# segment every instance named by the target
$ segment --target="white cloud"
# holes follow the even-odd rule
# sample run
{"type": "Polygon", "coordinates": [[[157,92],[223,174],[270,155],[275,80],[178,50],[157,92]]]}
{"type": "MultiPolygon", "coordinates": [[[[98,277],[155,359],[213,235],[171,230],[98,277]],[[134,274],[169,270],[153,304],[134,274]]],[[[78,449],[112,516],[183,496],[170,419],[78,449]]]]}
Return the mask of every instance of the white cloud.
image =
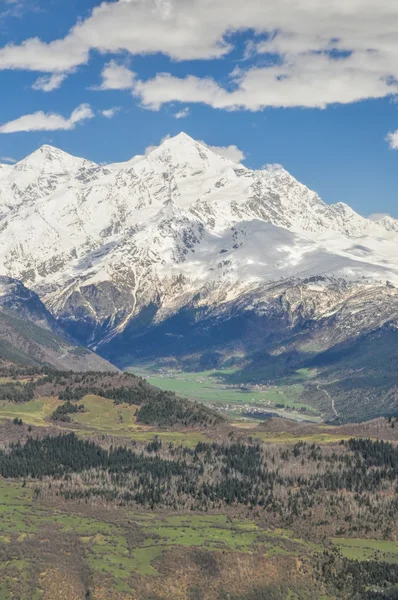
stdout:
{"type": "Polygon", "coordinates": [[[258,52],[258,44],[253,40],[248,40],[245,45],[245,47],[242,60],[247,60],[251,58],[257,54],[258,52]]]}
{"type": "Polygon", "coordinates": [[[284,168],[282,164],[278,163],[267,163],[263,165],[262,169],[271,172],[276,173],[279,171],[284,170],[284,168]]]}
{"type": "Polygon", "coordinates": [[[3,162],[14,164],[18,162],[17,159],[16,159],[12,157],[0,156],[0,161],[3,162]]]}
{"type": "Polygon", "coordinates": [[[150,153],[158,148],[162,143],[171,138],[171,136],[172,135],[168,134],[161,139],[160,144],[156,145],[151,145],[146,147],[144,152],[144,156],[146,156],[150,153]]]}
{"type": "Polygon", "coordinates": [[[102,81],[101,85],[95,88],[101,90],[125,90],[132,89],[134,84],[135,73],[123,65],[118,64],[116,61],[112,60],[104,66],[102,73],[101,72],[102,81]]]}
{"type": "Polygon", "coordinates": [[[37,7],[32,6],[30,3],[25,0],[0,0],[0,20],[10,17],[21,17],[25,11],[33,10],[37,7]]]}
{"type": "Polygon", "coordinates": [[[388,133],[386,137],[386,141],[387,141],[391,149],[398,149],[398,130],[396,130],[396,131],[388,133]]]}
{"type": "Polygon", "coordinates": [[[234,87],[225,88],[209,77],[198,78],[192,75],[182,79],[169,74],[158,74],[149,81],[135,81],[131,71],[113,61],[104,76],[101,89],[133,89],[146,107],[157,109],[166,102],[202,102],[214,107],[231,110],[243,107],[250,110],[260,110],[266,106],[283,107],[297,106],[322,108],[332,103],[351,103],[367,98],[381,98],[398,93],[398,3],[394,0],[381,0],[375,5],[373,0],[329,0],[325,2],[308,0],[250,0],[119,0],[100,3],[86,20],[79,21],[64,38],[47,43],[35,38],[0,49],[0,69],[22,69],[53,73],[65,72],[88,61],[92,49],[105,55],[126,52],[132,55],[161,53],[175,60],[214,59],[223,57],[232,50],[231,33],[246,31],[252,39],[246,47],[244,58],[250,59],[250,64],[233,81],[234,87]],[[263,62],[271,55],[278,55],[277,62],[263,62]]]}
{"type": "Polygon", "coordinates": [[[89,57],[89,49],[86,45],[76,42],[73,36],[69,36],[63,40],[56,40],[50,43],[43,42],[38,38],[32,38],[25,41],[20,45],[8,45],[0,50],[0,70],[9,69],[18,69],[52,73],[57,72],[64,72],[87,62],[89,57]]]}
{"type": "Polygon", "coordinates": [[[189,107],[186,107],[174,114],[174,118],[179,119],[185,118],[189,116],[190,112],[190,111],[189,107]]]}
{"type": "Polygon", "coordinates": [[[101,113],[103,116],[109,119],[113,118],[120,110],[120,107],[114,107],[112,108],[103,110],[101,113]]]}
{"type": "Polygon", "coordinates": [[[223,146],[214,146],[206,144],[203,140],[199,142],[212,151],[219,155],[232,161],[232,162],[239,163],[243,161],[246,157],[243,151],[235,145],[223,146]]]}
{"type": "Polygon", "coordinates": [[[360,64],[365,57],[353,56],[338,61],[325,54],[305,54],[297,57],[289,62],[268,67],[253,67],[246,71],[235,72],[234,89],[230,91],[222,87],[213,78],[199,78],[191,75],[184,78],[178,78],[166,73],[157,74],[152,80],[137,81],[134,87],[134,94],[140,98],[145,106],[153,110],[159,110],[162,105],[173,101],[208,104],[214,108],[232,110],[243,108],[254,111],[261,110],[266,107],[310,107],[323,108],[332,103],[351,103],[367,98],[379,98],[398,91],[398,85],[389,83],[386,79],[370,76],[372,54],[368,58],[368,63],[360,64]]]}
{"type": "Polygon", "coordinates": [[[210,78],[206,79],[201,79],[194,76],[189,76],[183,79],[176,78],[169,74],[165,73],[160,73],[155,78],[145,81],[137,81],[134,86],[133,94],[139,96],[146,107],[155,110],[159,110],[163,104],[174,101],[196,103],[209,103],[210,100],[219,96],[220,103],[227,93],[220,88],[216,82],[210,78]]]}
{"type": "Polygon", "coordinates": [[[387,217],[391,217],[392,216],[388,213],[374,213],[368,216],[368,218],[369,220],[374,221],[379,221],[387,217]]]}
{"type": "Polygon", "coordinates": [[[167,135],[162,138],[160,144],[147,146],[144,151],[144,154],[135,156],[127,163],[131,166],[140,162],[146,158],[151,152],[155,150],[165,141],[171,137],[168,133],[167,135]]]}
{"type": "Polygon", "coordinates": [[[67,77],[68,75],[65,73],[55,73],[43,76],[38,78],[32,85],[32,89],[40,91],[49,92],[53,91],[59,88],[67,77]]]}
{"type": "Polygon", "coordinates": [[[0,133],[3,134],[19,132],[40,131],[71,130],[75,128],[77,124],[94,117],[94,113],[88,104],[82,104],[74,110],[68,119],[56,113],[45,113],[41,111],[31,114],[22,116],[14,120],[0,126],[0,133]]]}

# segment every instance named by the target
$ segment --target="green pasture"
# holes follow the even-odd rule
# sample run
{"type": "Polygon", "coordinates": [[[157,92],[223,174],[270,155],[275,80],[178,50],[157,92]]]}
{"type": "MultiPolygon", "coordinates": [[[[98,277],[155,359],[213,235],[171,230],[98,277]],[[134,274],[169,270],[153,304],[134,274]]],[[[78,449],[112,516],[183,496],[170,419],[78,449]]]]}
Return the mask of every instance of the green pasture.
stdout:
{"type": "Polygon", "coordinates": [[[117,405],[111,400],[97,396],[89,395],[80,402],[85,405],[86,412],[71,415],[72,423],[51,423],[50,416],[59,405],[64,402],[54,398],[42,398],[23,403],[15,403],[7,401],[0,401],[0,419],[8,419],[21,418],[25,424],[37,426],[50,426],[57,427],[62,431],[76,430],[74,422],[82,426],[76,433],[86,435],[94,435],[103,434],[132,439],[139,441],[151,441],[156,435],[166,443],[182,444],[192,448],[201,441],[207,441],[206,437],[197,431],[177,432],[162,432],[151,431],[149,427],[137,424],[135,418],[136,406],[125,404],[117,405]]]}
{"type": "Polygon", "coordinates": [[[362,561],[370,560],[374,560],[398,564],[398,543],[391,541],[366,539],[334,538],[333,542],[345,557],[350,559],[362,561]]]}
{"type": "Polygon", "coordinates": [[[199,547],[208,551],[249,552],[262,552],[271,558],[276,555],[300,555],[311,551],[311,545],[301,540],[296,540],[281,530],[267,531],[250,519],[211,515],[191,514],[172,516],[130,509],[121,509],[117,512],[101,513],[101,517],[88,517],[68,509],[61,504],[57,507],[35,499],[34,484],[22,484],[0,479],[0,546],[11,548],[16,559],[7,561],[0,567],[0,576],[4,589],[0,586],[0,600],[10,597],[10,586],[17,571],[22,571],[20,577],[31,576],[32,591],[36,589],[35,575],[51,566],[45,562],[68,555],[63,545],[73,540],[74,547],[80,552],[81,560],[88,569],[100,576],[111,579],[113,588],[123,592],[131,590],[129,581],[134,573],[144,576],[158,576],[157,562],[165,552],[178,546],[187,547],[199,547]],[[54,541],[54,548],[51,554],[42,554],[41,547],[54,541]]]}
{"type": "MultiPolygon", "coordinates": [[[[216,404],[228,407],[230,413],[235,414],[240,407],[251,406],[260,407],[265,410],[274,408],[278,403],[290,408],[297,411],[304,407],[310,413],[314,413],[315,409],[309,405],[302,402],[301,397],[304,387],[299,383],[294,382],[292,385],[276,386],[266,389],[260,389],[256,386],[233,386],[227,383],[226,377],[231,371],[225,370],[198,372],[172,372],[165,374],[145,372],[140,373],[153,385],[162,389],[173,391],[177,394],[212,405],[216,404]]],[[[310,377],[309,370],[302,369],[307,373],[297,373],[297,381],[301,381],[310,377]]]]}

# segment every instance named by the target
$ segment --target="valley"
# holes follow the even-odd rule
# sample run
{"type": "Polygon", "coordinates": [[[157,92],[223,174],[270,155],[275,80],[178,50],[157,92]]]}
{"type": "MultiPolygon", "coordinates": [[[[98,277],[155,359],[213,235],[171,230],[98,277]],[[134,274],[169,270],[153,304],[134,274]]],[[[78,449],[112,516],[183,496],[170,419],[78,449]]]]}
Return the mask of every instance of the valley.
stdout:
{"type": "Polygon", "coordinates": [[[290,419],[319,422],[321,419],[316,409],[303,401],[304,386],[300,383],[294,383],[294,381],[307,380],[307,376],[299,372],[292,375],[290,385],[285,381],[275,385],[245,384],[229,383],[230,378],[234,379],[239,370],[230,369],[214,370],[199,372],[170,371],[165,369],[151,371],[151,364],[144,369],[139,367],[130,371],[143,376],[153,385],[165,390],[171,390],[180,395],[203,402],[212,408],[226,413],[229,417],[237,419],[264,419],[273,415],[285,416],[290,419]]]}

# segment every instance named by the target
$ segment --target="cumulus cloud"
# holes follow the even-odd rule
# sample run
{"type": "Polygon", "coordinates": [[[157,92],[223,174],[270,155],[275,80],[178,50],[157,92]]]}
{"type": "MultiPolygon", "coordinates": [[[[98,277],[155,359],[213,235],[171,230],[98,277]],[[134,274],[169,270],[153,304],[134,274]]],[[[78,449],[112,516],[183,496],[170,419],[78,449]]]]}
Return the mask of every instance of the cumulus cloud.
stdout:
{"type": "Polygon", "coordinates": [[[161,139],[160,144],[147,146],[145,149],[144,154],[143,156],[147,156],[149,154],[153,151],[157,149],[161,144],[171,138],[171,136],[172,135],[168,134],[161,139]]]}
{"type": "Polygon", "coordinates": [[[103,116],[109,119],[113,118],[119,111],[120,109],[120,107],[113,107],[113,108],[102,110],[101,113],[103,116]]]}
{"type": "Polygon", "coordinates": [[[43,131],[68,130],[74,129],[76,125],[94,117],[94,113],[88,104],[80,104],[72,113],[68,119],[56,113],[45,113],[41,111],[35,113],[22,116],[14,120],[0,126],[0,134],[6,134],[18,132],[43,131]]]}
{"type": "Polygon", "coordinates": [[[32,85],[32,89],[46,92],[50,92],[55,90],[59,88],[67,77],[67,73],[53,73],[55,74],[46,75],[38,78],[32,85]]]}
{"type": "Polygon", "coordinates": [[[189,107],[186,107],[174,114],[174,118],[179,119],[185,118],[189,116],[190,112],[190,111],[189,107]]]}
{"type": "Polygon", "coordinates": [[[56,40],[50,43],[43,42],[38,38],[31,38],[25,41],[20,45],[15,45],[11,44],[0,49],[0,70],[11,69],[17,69],[52,73],[68,71],[79,65],[84,64],[88,62],[89,54],[89,48],[86,44],[77,43],[73,36],[69,36],[62,40],[56,40]]]}
{"type": "Polygon", "coordinates": [[[392,216],[388,213],[374,213],[368,216],[368,218],[369,220],[374,221],[379,221],[387,217],[391,217],[392,216]]]}
{"type": "Polygon", "coordinates": [[[135,73],[125,66],[117,63],[116,61],[112,60],[104,66],[101,75],[103,83],[95,89],[104,90],[125,90],[132,89],[134,84],[135,73]]]}
{"type": "Polygon", "coordinates": [[[337,60],[326,54],[302,54],[283,63],[264,67],[253,67],[245,71],[240,70],[235,73],[233,90],[223,88],[218,82],[211,78],[201,78],[191,75],[181,79],[168,73],[159,73],[154,78],[144,81],[137,81],[134,87],[134,94],[139,97],[144,105],[153,110],[159,110],[162,105],[173,101],[208,104],[214,108],[232,110],[243,108],[254,111],[261,110],[267,107],[306,107],[323,108],[332,103],[350,103],[359,101],[365,98],[379,98],[398,92],[398,83],[387,78],[370,76],[372,64],[378,60],[370,53],[366,56],[353,55],[344,59],[337,60]]]}
{"type": "Polygon", "coordinates": [[[175,60],[218,59],[228,54],[233,46],[231,33],[246,31],[251,38],[242,57],[251,60],[234,80],[232,87],[225,88],[209,77],[175,77],[171,74],[158,74],[148,81],[135,81],[134,75],[128,68],[113,62],[107,64],[101,89],[133,89],[146,107],[157,109],[166,102],[201,102],[217,108],[259,110],[268,106],[283,107],[298,106],[323,108],[332,103],[351,103],[367,98],[380,98],[398,93],[398,3],[394,0],[380,0],[376,9],[373,0],[332,0],[322,3],[311,0],[269,0],[266,4],[261,0],[172,0],[120,0],[103,2],[84,20],[79,21],[64,38],[47,42],[34,38],[0,49],[0,69],[22,69],[52,73],[62,73],[88,62],[92,49],[105,55],[126,52],[132,55],[161,53],[175,60]]]}
{"type": "Polygon", "coordinates": [[[204,141],[200,141],[200,143],[212,151],[219,155],[232,161],[232,162],[239,163],[244,160],[246,156],[242,150],[235,145],[223,146],[214,146],[206,144],[204,141]]]}
{"type": "Polygon", "coordinates": [[[168,134],[162,138],[160,144],[147,146],[144,151],[144,154],[135,156],[127,163],[131,166],[140,162],[146,158],[150,153],[157,149],[160,145],[171,137],[170,134],[168,134]]]}
{"type": "Polygon", "coordinates": [[[387,137],[386,135],[386,140],[390,147],[390,148],[395,150],[398,149],[398,130],[396,130],[396,131],[388,133],[387,137]]]}
{"type": "Polygon", "coordinates": [[[188,76],[185,78],[178,78],[166,73],[160,73],[155,78],[144,81],[136,81],[133,90],[134,95],[139,97],[147,108],[154,110],[159,110],[163,104],[174,101],[194,103],[213,103],[220,108],[225,104],[225,96],[229,94],[220,87],[213,79],[207,78],[202,79],[195,76],[188,76]]]}

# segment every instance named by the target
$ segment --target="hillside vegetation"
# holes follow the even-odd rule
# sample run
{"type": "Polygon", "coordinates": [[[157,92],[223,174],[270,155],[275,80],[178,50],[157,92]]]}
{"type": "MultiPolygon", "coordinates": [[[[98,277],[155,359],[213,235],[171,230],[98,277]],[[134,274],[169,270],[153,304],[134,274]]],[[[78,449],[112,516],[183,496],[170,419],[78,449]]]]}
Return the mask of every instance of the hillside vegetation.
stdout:
{"type": "MultiPolygon", "coordinates": [[[[44,368],[37,377],[28,378],[23,381],[9,379],[0,384],[0,400],[7,400],[17,403],[28,402],[34,398],[51,397],[57,397],[65,403],[63,407],[58,407],[51,418],[58,420],[69,421],[66,413],[80,412],[73,407],[87,396],[92,395],[112,400],[117,405],[131,405],[137,408],[136,417],[136,422],[161,427],[202,427],[215,426],[223,423],[225,419],[218,413],[198,403],[194,403],[182,398],[177,397],[173,392],[162,391],[146,382],[143,378],[126,373],[111,372],[107,373],[96,372],[76,373],[69,371],[54,371],[44,368]]],[[[33,372],[22,370],[22,373],[33,372]]],[[[81,411],[85,411],[83,403],[81,411]]]]}
{"type": "Polygon", "coordinates": [[[228,422],[214,410],[148,384],[143,378],[125,373],[74,372],[13,366],[0,380],[0,510],[3,519],[0,537],[0,599],[57,600],[63,595],[70,600],[170,600],[384,600],[394,598],[398,577],[398,523],[398,420],[391,418],[365,423],[334,426],[272,418],[263,423],[246,421],[228,422]]]}

